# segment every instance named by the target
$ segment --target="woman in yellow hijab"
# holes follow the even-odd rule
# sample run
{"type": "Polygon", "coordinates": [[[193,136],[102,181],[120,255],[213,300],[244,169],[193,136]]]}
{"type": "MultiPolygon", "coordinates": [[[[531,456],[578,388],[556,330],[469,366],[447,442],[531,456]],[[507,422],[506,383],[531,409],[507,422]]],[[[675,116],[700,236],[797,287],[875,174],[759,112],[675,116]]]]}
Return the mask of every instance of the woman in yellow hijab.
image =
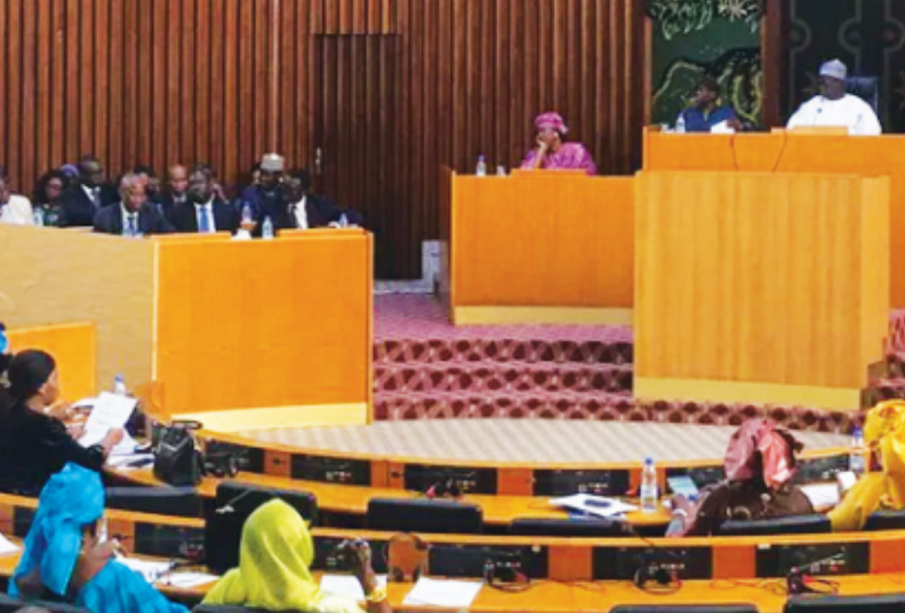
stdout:
{"type": "MultiPolygon", "coordinates": [[[[279,499],[274,499],[259,507],[245,522],[241,539],[239,568],[230,570],[205,597],[204,604],[242,606],[278,611],[295,610],[316,613],[361,613],[358,603],[351,599],[322,592],[309,571],[315,555],[314,543],[305,521],[291,506],[279,499]]],[[[370,549],[364,543],[352,545],[351,556],[353,572],[362,584],[370,613],[391,613],[384,590],[378,587],[370,561],[370,549]]]]}
{"type": "Polygon", "coordinates": [[[829,515],[834,531],[851,531],[860,529],[872,513],[881,510],[900,510],[905,508],[905,401],[895,400],[878,404],[868,413],[864,429],[865,443],[870,446],[873,458],[879,462],[882,471],[865,473],[846,494],[842,501],[829,515]]]}

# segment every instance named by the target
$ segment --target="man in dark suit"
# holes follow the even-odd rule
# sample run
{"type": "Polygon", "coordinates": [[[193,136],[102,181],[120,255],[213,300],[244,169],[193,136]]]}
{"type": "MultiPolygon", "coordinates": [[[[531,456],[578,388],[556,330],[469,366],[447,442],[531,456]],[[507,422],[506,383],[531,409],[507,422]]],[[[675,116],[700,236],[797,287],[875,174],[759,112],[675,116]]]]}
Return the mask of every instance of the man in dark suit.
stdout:
{"type": "Polygon", "coordinates": [[[183,205],[188,204],[188,169],[182,165],[178,164],[169,168],[166,186],[158,193],[157,203],[160,211],[171,223],[175,223],[174,218],[175,211],[183,205]]]}
{"type": "Polygon", "coordinates": [[[92,226],[96,212],[118,201],[119,197],[115,190],[104,182],[104,168],[100,161],[93,156],[84,156],[78,163],[79,175],[78,181],[69,189],[64,197],[64,217],[68,226],[92,226]]]}
{"type": "Polygon", "coordinates": [[[305,229],[325,227],[339,227],[347,222],[344,211],[325,198],[309,193],[310,177],[303,168],[292,172],[284,180],[282,184],[283,200],[285,204],[274,211],[263,210],[264,215],[271,217],[275,228],[282,229],[305,229]]]}
{"type": "Polygon", "coordinates": [[[96,213],[93,224],[95,232],[131,237],[137,237],[158,234],[170,233],[174,230],[152,203],[148,202],[146,184],[142,178],[131,172],[122,178],[120,185],[121,203],[102,208],[96,213]]]}
{"type": "Polygon", "coordinates": [[[177,231],[184,233],[202,233],[225,232],[235,233],[240,226],[240,217],[235,208],[215,195],[214,190],[215,182],[212,170],[208,166],[199,165],[194,168],[189,178],[187,195],[188,203],[178,207],[173,211],[173,221],[177,231]]]}

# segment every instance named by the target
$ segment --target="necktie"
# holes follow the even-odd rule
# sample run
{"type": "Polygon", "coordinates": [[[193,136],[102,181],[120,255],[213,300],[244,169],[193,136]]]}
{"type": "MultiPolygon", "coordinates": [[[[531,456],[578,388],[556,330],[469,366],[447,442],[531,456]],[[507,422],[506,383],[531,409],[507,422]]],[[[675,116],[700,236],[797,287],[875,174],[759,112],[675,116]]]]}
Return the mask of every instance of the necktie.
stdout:
{"type": "Polygon", "coordinates": [[[207,233],[211,232],[211,226],[210,224],[208,207],[205,206],[200,207],[200,211],[199,232],[203,233],[207,233]]]}
{"type": "Polygon", "coordinates": [[[133,237],[137,235],[137,225],[136,214],[132,213],[127,216],[128,218],[127,222],[128,224],[127,231],[127,235],[133,237]]]}

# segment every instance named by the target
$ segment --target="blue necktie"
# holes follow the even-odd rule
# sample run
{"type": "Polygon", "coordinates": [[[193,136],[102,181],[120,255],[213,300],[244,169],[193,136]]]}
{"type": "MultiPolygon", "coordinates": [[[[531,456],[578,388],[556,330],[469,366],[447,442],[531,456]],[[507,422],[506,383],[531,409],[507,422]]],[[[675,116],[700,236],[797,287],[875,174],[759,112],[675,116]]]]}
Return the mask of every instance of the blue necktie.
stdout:
{"type": "Polygon", "coordinates": [[[136,214],[130,214],[126,217],[128,217],[128,224],[127,235],[133,237],[137,235],[136,218],[136,214]]]}
{"type": "Polygon", "coordinates": [[[209,233],[211,230],[207,206],[201,206],[200,209],[199,232],[204,233],[209,233]]]}

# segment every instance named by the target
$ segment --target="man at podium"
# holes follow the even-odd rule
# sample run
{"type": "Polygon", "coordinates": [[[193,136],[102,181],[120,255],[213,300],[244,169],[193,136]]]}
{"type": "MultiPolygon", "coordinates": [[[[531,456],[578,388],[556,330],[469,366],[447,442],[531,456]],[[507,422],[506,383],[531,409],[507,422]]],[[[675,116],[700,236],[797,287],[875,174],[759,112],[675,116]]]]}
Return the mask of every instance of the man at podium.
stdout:
{"type": "Polygon", "coordinates": [[[537,147],[528,154],[521,167],[524,170],[583,170],[589,175],[596,175],[596,166],[590,154],[582,144],[571,142],[566,143],[562,142],[562,136],[566,134],[568,130],[561,115],[554,112],[548,112],[540,115],[534,120],[537,131],[537,147]]]}
{"type": "Polygon", "coordinates": [[[792,129],[798,127],[846,127],[851,136],[876,136],[881,134],[882,130],[876,114],[870,105],[859,97],[846,93],[847,66],[838,60],[833,60],[822,65],[819,74],[819,94],[803,104],[790,119],[787,128],[792,129]]]}

